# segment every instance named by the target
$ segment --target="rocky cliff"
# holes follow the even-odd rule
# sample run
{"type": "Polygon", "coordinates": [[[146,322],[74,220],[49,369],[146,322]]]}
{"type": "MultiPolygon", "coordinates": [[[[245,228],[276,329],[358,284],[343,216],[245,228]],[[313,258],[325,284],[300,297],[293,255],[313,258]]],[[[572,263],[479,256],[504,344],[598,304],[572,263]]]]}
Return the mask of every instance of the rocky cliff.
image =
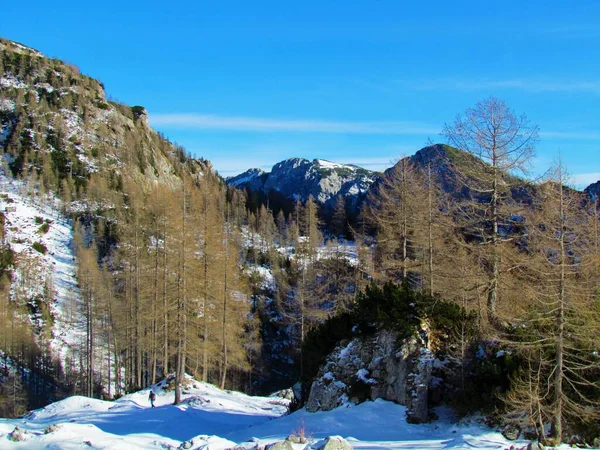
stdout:
{"type": "Polygon", "coordinates": [[[389,331],[381,331],[373,336],[360,339],[356,338],[340,343],[328,357],[311,387],[306,409],[311,412],[331,410],[349,401],[355,403],[379,398],[395,402],[407,406],[408,420],[417,423],[427,422],[429,417],[428,404],[429,386],[432,380],[432,371],[434,360],[433,353],[415,338],[399,343],[397,334],[389,331]]]}

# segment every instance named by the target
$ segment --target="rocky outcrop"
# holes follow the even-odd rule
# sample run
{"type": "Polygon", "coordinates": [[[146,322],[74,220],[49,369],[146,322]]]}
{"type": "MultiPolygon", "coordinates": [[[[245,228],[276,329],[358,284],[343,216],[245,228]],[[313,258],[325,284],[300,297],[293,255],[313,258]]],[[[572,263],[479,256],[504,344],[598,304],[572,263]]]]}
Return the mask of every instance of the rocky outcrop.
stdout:
{"type": "Polygon", "coordinates": [[[397,345],[397,334],[387,331],[382,331],[371,337],[353,339],[340,344],[330,355],[312,385],[306,407],[310,412],[331,410],[349,401],[356,403],[379,398],[395,402],[407,406],[408,421],[417,422],[424,422],[428,420],[428,393],[434,357],[431,352],[415,339],[397,345]]]}
{"type": "Polygon", "coordinates": [[[294,448],[292,444],[289,440],[282,440],[284,441],[280,441],[270,444],[268,444],[265,448],[265,450],[294,450],[294,448]]]}
{"type": "Polygon", "coordinates": [[[353,450],[353,448],[345,439],[340,436],[331,436],[318,443],[312,447],[316,450],[353,450]]]}

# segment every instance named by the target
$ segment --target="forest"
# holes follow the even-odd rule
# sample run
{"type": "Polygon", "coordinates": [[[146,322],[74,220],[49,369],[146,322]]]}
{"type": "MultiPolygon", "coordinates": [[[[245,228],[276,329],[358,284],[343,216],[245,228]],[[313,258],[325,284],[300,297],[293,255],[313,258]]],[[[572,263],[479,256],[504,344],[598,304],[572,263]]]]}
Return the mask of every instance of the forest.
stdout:
{"type": "Polygon", "coordinates": [[[373,185],[357,211],[349,210],[341,196],[332,211],[324,211],[312,197],[305,202],[288,200],[285,208],[271,205],[267,197],[229,187],[208,161],[195,157],[148,126],[146,109],[105,98],[104,85],[71,66],[4,39],[0,41],[0,113],[3,185],[20,186],[21,196],[37,208],[53,206],[54,221],[36,218],[37,237],[51,232],[62,219],[71,226],[76,285],[68,295],[59,290],[49,269],[38,259],[51,253],[38,238],[28,251],[15,251],[14,226],[9,220],[14,194],[2,194],[0,265],[0,355],[4,361],[0,387],[0,416],[12,417],[73,394],[112,400],[153,384],[171,374],[177,403],[185,373],[225,389],[264,394],[300,383],[305,394],[328,352],[356,329],[367,334],[390,328],[402,339],[424,340],[419,330],[426,330],[426,346],[449,364],[443,399],[465,414],[483,409],[506,422],[529,428],[538,440],[556,443],[577,432],[590,441],[600,435],[600,251],[598,195],[570,188],[567,169],[559,159],[543,179],[533,181],[526,176],[538,140],[539,128],[499,99],[488,96],[447,124],[442,132],[446,143],[427,146],[412,157],[402,158],[373,185]],[[61,350],[56,343],[57,305],[81,332],[61,350]],[[478,355],[484,347],[504,356],[484,364],[478,355]]]}

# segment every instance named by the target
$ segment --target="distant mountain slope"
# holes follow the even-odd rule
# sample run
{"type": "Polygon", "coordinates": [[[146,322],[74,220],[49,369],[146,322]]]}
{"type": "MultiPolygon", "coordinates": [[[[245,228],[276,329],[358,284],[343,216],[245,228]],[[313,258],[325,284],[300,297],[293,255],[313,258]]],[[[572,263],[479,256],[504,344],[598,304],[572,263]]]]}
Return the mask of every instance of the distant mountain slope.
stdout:
{"type": "MultiPolygon", "coordinates": [[[[175,166],[178,159],[182,160],[183,150],[170,143],[149,127],[146,110],[141,106],[129,106],[107,99],[101,82],[80,73],[76,67],[56,59],[47,58],[35,50],[5,39],[0,39],[0,148],[10,155],[10,168],[14,174],[28,174],[33,168],[44,176],[48,188],[57,190],[65,179],[76,189],[85,188],[91,176],[99,174],[108,181],[108,188],[119,189],[125,177],[143,184],[157,182],[173,185],[179,182],[178,170],[175,166]]],[[[198,159],[198,171],[211,170],[210,164],[198,159]]]]}
{"type": "MultiPolygon", "coordinates": [[[[466,152],[444,144],[435,144],[421,149],[408,158],[409,163],[425,171],[428,165],[431,165],[433,179],[438,185],[441,190],[455,199],[462,199],[482,195],[473,191],[471,187],[476,186],[480,183],[475,177],[479,178],[490,172],[490,166],[476,157],[466,152]]],[[[517,179],[512,175],[506,173],[501,176],[509,185],[517,179]]],[[[392,176],[393,167],[385,171],[386,176],[392,176]]]]}
{"type": "Polygon", "coordinates": [[[259,169],[251,169],[235,177],[227,179],[227,184],[240,188],[246,188],[252,191],[267,193],[274,191],[289,199],[306,201],[310,195],[319,203],[327,207],[332,206],[338,194],[346,199],[348,205],[355,206],[366,193],[369,187],[378,178],[380,174],[352,165],[339,164],[320,159],[309,160],[301,158],[292,158],[276,163],[270,172],[264,172],[259,169]]]}
{"type": "MultiPolygon", "coordinates": [[[[478,181],[474,179],[473,174],[479,177],[490,170],[490,166],[481,160],[466,152],[444,144],[435,144],[421,149],[407,159],[410,163],[424,170],[431,163],[432,173],[435,181],[443,192],[458,200],[474,197],[482,197],[486,194],[476,192],[469,187],[477,185],[478,181]]],[[[520,201],[530,202],[537,189],[536,184],[526,179],[518,180],[516,176],[509,173],[502,173],[502,179],[510,188],[512,197],[520,201]]],[[[586,197],[593,199],[600,196],[600,180],[584,189],[581,201],[586,197]]],[[[385,171],[385,176],[392,176],[393,167],[385,171]]],[[[569,188],[570,192],[576,195],[582,195],[580,191],[569,188]]]]}

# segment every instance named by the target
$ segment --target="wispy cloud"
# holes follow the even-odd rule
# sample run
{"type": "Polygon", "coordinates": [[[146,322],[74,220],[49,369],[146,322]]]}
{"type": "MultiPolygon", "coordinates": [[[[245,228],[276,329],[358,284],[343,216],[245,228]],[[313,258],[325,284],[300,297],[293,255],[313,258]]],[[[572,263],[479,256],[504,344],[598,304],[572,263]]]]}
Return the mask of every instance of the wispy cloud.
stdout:
{"type": "Polygon", "coordinates": [[[590,173],[575,174],[570,177],[569,181],[574,185],[579,187],[584,188],[600,180],[600,172],[594,172],[590,173]]]}
{"type": "Polygon", "coordinates": [[[584,93],[600,95],[600,79],[596,80],[555,80],[528,78],[522,78],[500,79],[495,80],[489,79],[454,79],[442,78],[440,79],[416,80],[399,80],[398,82],[411,88],[417,90],[422,90],[433,91],[437,90],[454,91],[479,91],[502,90],[518,90],[533,93],[584,93]]]}
{"type": "Polygon", "coordinates": [[[440,127],[435,125],[414,122],[394,121],[360,122],[292,119],[279,119],[255,117],[210,115],[206,114],[155,114],[150,116],[150,123],[155,126],[168,126],[181,128],[196,129],[239,131],[268,132],[300,132],[323,133],[374,134],[416,135],[438,133],[440,127]]]}
{"type": "Polygon", "coordinates": [[[342,158],[334,162],[342,164],[349,164],[364,167],[385,165],[385,166],[389,167],[397,162],[399,158],[398,156],[387,156],[383,157],[376,157],[370,158],[366,157],[342,158]]]}

